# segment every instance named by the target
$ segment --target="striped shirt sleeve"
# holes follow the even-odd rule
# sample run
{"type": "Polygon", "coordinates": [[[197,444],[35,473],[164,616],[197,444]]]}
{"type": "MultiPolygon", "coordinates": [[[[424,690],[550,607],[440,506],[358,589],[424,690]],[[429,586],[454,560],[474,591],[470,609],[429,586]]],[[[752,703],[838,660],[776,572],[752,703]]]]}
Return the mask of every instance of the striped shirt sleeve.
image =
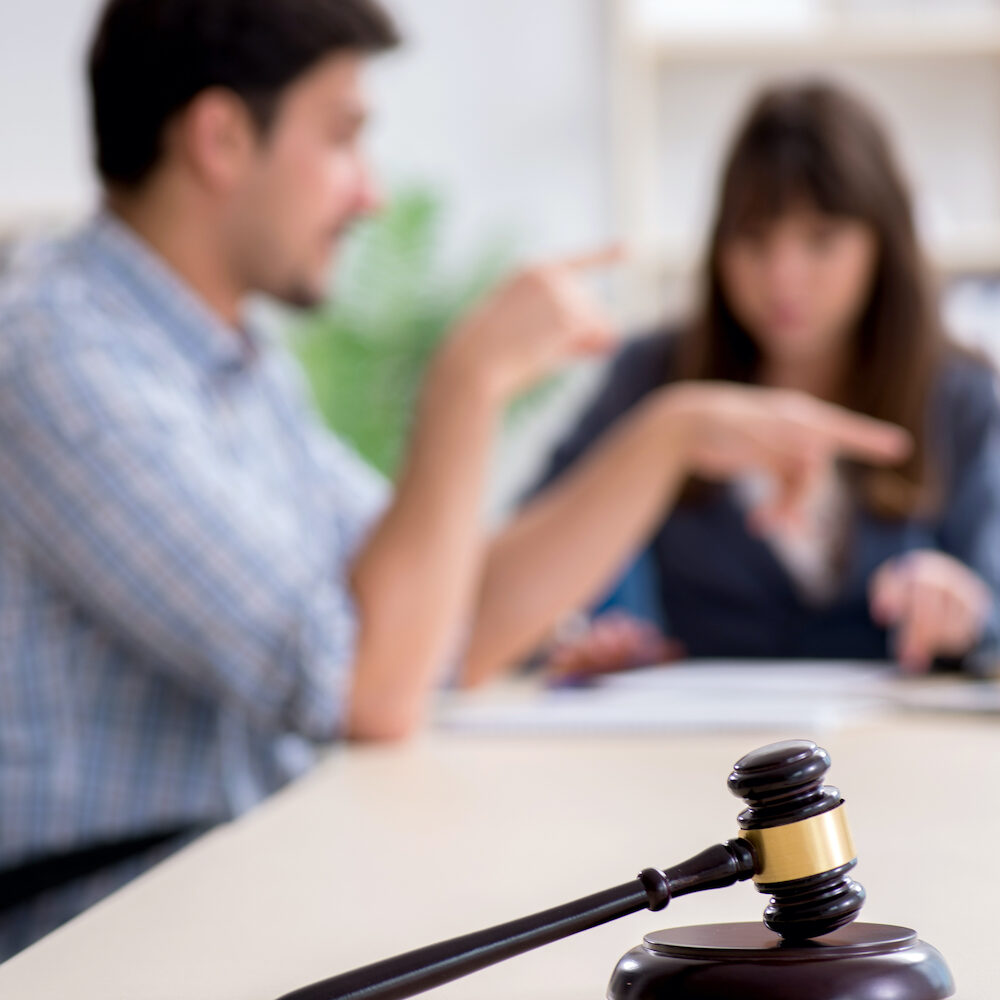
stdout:
{"type": "MultiPolygon", "coordinates": [[[[297,732],[317,741],[334,738],[341,720],[355,645],[355,622],[348,581],[348,560],[353,541],[342,536],[345,525],[316,526],[304,522],[292,498],[247,475],[237,458],[223,449],[183,399],[128,340],[110,338],[77,314],[70,334],[59,311],[39,309],[17,317],[19,347],[0,356],[0,510],[49,578],[146,664],[215,699],[237,705],[265,729],[297,732]]],[[[360,506],[350,523],[361,522],[360,506]]]]}

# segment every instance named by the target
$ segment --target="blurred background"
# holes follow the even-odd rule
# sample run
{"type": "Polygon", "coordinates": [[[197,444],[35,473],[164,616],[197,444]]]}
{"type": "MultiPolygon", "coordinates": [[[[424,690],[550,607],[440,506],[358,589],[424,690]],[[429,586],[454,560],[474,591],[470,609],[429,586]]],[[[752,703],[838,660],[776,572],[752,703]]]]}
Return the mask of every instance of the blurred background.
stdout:
{"type": "MultiPolygon", "coordinates": [[[[372,461],[392,473],[422,368],[433,345],[460,309],[517,262],[624,240],[633,251],[627,267],[598,286],[626,334],[682,312],[691,294],[723,149],[736,120],[759,84],[776,78],[823,75],[846,81],[878,107],[889,127],[915,192],[922,235],[942,278],[942,307],[954,333],[1000,357],[1000,3],[995,0],[754,0],[384,0],[403,26],[408,45],[373,65],[371,151],[390,199],[385,213],[355,234],[330,307],[308,317],[267,310],[261,314],[291,341],[304,363],[324,416],[372,461]]],[[[84,216],[95,202],[81,64],[100,0],[7,1],[0,12],[0,244],[4,249],[26,234],[61,228],[84,216]]],[[[590,363],[515,405],[497,453],[491,504],[494,514],[509,506],[599,376],[599,366],[590,363]]]]}

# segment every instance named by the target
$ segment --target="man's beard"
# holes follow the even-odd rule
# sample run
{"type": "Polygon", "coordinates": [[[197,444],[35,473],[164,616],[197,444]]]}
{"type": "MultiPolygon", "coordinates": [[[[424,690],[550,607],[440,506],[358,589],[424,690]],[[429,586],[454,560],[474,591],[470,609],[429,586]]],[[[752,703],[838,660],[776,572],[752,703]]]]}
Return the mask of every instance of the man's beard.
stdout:
{"type": "Polygon", "coordinates": [[[306,280],[293,279],[283,288],[271,293],[278,301],[293,308],[309,310],[321,306],[332,297],[333,280],[336,269],[336,260],[342,248],[344,239],[358,225],[359,218],[353,217],[337,226],[330,235],[331,242],[327,264],[325,269],[327,276],[327,287],[322,288],[316,287],[306,280]]]}
{"type": "Polygon", "coordinates": [[[290,285],[280,292],[273,293],[275,298],[283,304],[295,309],[310,310],[321,306],[328,298],[326,293],[303,283],[290,285]]]}

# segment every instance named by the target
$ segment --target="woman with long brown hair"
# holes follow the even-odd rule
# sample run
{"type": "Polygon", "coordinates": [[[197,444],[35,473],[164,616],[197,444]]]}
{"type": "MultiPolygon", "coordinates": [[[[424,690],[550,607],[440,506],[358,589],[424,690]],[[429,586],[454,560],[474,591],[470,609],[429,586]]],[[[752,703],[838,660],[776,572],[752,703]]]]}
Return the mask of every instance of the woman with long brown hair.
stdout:
{"type": "Polygon", "coordinates": [[[668,655],[661,634],[691,656],[896,658],[909,669],[927,669],[936,658],[956,659],[975,670],[993,662],[997,636],[997,597],[1000,586],[1000,414],[992,369],[953,344],[942,330],[935,293],[916,237],[909,196],[880,123],[863,103],[834,85],[812,82],[771,87],[759,96],[739,130],[726,163],[705,263],[700,306],[687,326],[640,339],[623,350],[599,396],[552,460],[543,482],[559,478],[606,428],[665,385],[712,387],[724,406],[725,384],[737,383],[804,394],[904,427],[913,443],[905,462],[888,469],[839,461],[811,482],[794,522],[766,523],[756,513],[774,483],[749,469],[711,479],[692,476],[675,506],[603,603],[589,632],[556,651],[556,665],[565,671],[618,666],[668,655]]]}

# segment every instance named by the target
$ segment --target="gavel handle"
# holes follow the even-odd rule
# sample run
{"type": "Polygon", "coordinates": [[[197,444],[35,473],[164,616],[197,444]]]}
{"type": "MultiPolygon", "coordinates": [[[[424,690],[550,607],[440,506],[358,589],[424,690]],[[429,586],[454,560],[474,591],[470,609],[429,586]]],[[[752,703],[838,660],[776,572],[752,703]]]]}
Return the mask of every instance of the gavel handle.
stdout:
{"type": "Polygon", "coordinates": [[[522,918],[404,953],[324,980],[286,994],[279,1000],[402,1000],[534,948],[645,908],[656,911],[665,907],[674,896],[731,885],[754,875],[755,855],[746,840],[733,840],[713,846],[676,866],[663,870],[649,868],[625,884],[522,918]]]}

